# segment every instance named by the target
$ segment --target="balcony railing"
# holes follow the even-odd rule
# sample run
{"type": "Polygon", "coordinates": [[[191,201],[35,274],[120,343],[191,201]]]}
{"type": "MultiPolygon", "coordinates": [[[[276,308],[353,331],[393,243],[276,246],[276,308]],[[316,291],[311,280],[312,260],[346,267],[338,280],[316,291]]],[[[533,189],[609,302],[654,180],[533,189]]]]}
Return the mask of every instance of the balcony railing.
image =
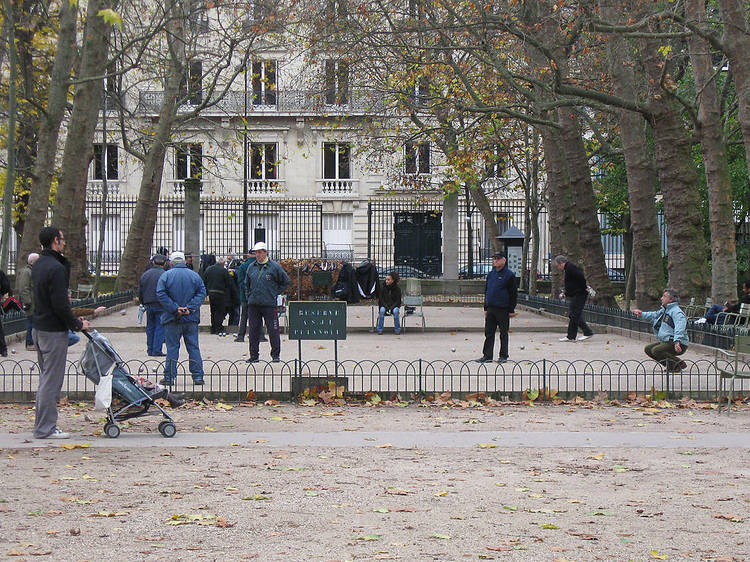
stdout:
{"type": "Polygon", "coordinates": [[[433,183],[433,178],[432,174],[402,174],[402,175],[394,179],[386,189],[391,189],[395,191],[431,191],[438,190],[440,186],[436,183],[433,183]]]}
{"type": "Polygon", "coordinates": [[[315,181],[318,185],[318,192],[322,195],[351,195],[356,194],[356,189],[358,180],[354,179],[320,179],[315,181]]]}
{"type": "MultiPolygon", "coordinates": [[[[166,193],[176,195],[183,195],[185,192],[185,179],[170,179],[165,181],[167,188],[166,193]]],[[[200,186],[200,191],[202,194],[207,186],[207,182],[202,179],[200,186]]]]}
{"type": "MultiPolygon", "coordinates": [[[[87,195],[94,196],[101,196],[103,193],[103,180],[92,179],[87,181],[87,195]]],[[[108,196],[116,196],[120,194],[120,187],[122,183],[122,180],[116,179],[108,179],[107,184],[108,196]]]]}
{"type": "MultiPolygon", "coordinates": [[[[376,91],[368,89],[353,89],[348,94],[346,104],[327,104],[325,92],[310,90],[275,90],[275,103],[269,103],[274,97],[266,95],[263,105],[254,105],[253,92],[247,92],[247,100],[244,91],[231,91],[205,111],[233,115],[243,115],[246,110],[248,114],[255,113],[335,113],[375,113],[386,109],[381,95],[376,91]]],[[[139,91],[139,111],[146,114],[158,114],[164,99],[164,91],[139,91]]],[[[195,107],[186,103],[181,106],[180,110],[187,111],[195,107]]]]}
{"type": "Polygon", "coordinates": [[[287,190],[285,180],[281,179],[250,179],[248,182],[248,196],[253,197],[263,196],[264,197],[277,197],[283,195],[287,190]]]}

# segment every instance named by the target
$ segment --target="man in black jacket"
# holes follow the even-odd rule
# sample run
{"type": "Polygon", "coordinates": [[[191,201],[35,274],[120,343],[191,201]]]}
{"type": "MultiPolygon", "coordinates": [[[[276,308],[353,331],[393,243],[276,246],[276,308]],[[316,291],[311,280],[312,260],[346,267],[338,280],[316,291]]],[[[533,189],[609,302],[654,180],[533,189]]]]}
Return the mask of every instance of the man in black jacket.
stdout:
{"type": "Polygon", "coordinates": [[[583,319],[583,309],[588,296],[588,286],[583,272],[576,266],[567,260],[565,256],[559,255],[554,258],[553,262],[558,269],[564,273],[564,289],[561,298],[566,296],[569,300],[569,322],[567,334],[564,338],[560,338],[560,342],[574,342],[588,339],[593,336],[593,332],[583,319]],[[579,326],[584,334],[576,338],[579,326]]]}
{"type": "Polygon", "coordinates": [[[232,279],[229,273],[224,266],[226,260],[224,256],[220,256],[216,258],[216,263],[206,269],[204,275],[204,282],[209,299],[211,319],[211,329],[210,333],[221,336],[225,336],[223,325],[224,317],[226,316],[229,300],[226,296],[230,294],[232,279]]]}
{"type": "Polygon", "coordinates": [[[68,330],[88,330],[89,322],[74,315],[70,306],[69,291],[70,264],[63,254],[65,243],[64,233],[52,225],[42,229],[38,237],[43,249],[32,270],[34,312],[32,333],[37,352],[40,374],[38,389],[36,395],[36,414],[33,434],[35,438],[62,439],[70,438],[69,434],[62,431],[57,427],[58,412],[57,405],[65,374],[68,343],[68,330]]]}

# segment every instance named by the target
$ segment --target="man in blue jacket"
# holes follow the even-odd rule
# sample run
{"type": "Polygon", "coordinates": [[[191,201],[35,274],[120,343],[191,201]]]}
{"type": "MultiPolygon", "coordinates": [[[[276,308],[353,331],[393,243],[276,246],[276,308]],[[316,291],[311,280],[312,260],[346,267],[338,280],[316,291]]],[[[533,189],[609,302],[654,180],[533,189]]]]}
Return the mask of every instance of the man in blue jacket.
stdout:
{"type": "Polygon", "coordinates": [[[165,341],[164,330],[161,320],[163,309],[156,294],[158,280],[165,271],[164,267],[167,261],[166,256],[156,253],[151,259],[152,266],[143,273],[139,281],[138,296],[140,302],[146,309],[147,356],[165,356],[162,350],[165,341]]]}
{"type": "Polygon", "coordinates": [[[177,361],[179,356],[180,338],[184,339],[186,349],[189,356],[189,368],[194,385],[204,385],[203,365],[198,342],[198,330],[200,319],[200,307],[206,295],[206,290],[200,275],[187,267],[185,263],[185,257],[182,252],[176,251],[170,255],[171,268],[159,277],[156,294],[164,310],[161,320],[164,328],[167,352],[164,377],[159,383],[170,386],[175,383],[177,361]]]}
{"type": "Polygon", "coordinates": [[[269,259],[266,243],[258,241],[253,248],[257,260],[248,267],[245,279],[245,295],[247,304],[249,332],[249,358],[247,362],[259,362],[259,345],[261,334],[262,323],[265,322],[270,342],[272,362],[280,362],[280,334],[277,310],[277,297],[286,290],[290,283],[289,277],[279,264],[269,259]]]}
{"type": "Polygon", "coordinates": [[[509,359],[509,334],[510,317],[516,316],[515,309],[517,301],[517,287],[515,274],[507,268],[507,259],[505,253],[497,252],[492,255],[493,263],[493,270],[488,273],[486,281],[484,306],[485,316],[485,339],[483,349],[483,356],[476,360],[481,363],[492,362],[495,334],[499,327],[501,348],[497,362],[504,363],[509,359]]]}
{"type": "Polygon", "coordinates": [[[661,298],[662,307],[658,311],[645,312],[638,309],[633,310],[634,314],[652,322],[654,331],[659,341],[645,346],[645,353],[654,360],[666,366],[669,371],[677,372],[687,367],[686,363],[679,358],[688,348],[689,340],[687,333],[687,318],[678,303],[679,296],[676,290],[667,288],[661,298]]]}

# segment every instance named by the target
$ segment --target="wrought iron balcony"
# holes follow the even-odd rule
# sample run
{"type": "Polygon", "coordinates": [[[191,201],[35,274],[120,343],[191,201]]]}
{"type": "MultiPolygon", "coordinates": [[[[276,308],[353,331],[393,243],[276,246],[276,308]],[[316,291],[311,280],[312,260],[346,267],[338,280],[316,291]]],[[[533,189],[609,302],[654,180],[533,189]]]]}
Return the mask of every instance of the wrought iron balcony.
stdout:
{"type": "MultiPolygon", "coordinates": [[[[259,113],[308,113],[321,114],[374,113],[381,112],[386,108],[382,96],[372,89],[353,89],[340,99],[345,99],[346,103],[327,103],[326,92],[311,90],[276,90],[272,96],[266,91],[261,104],[252,92],[236,91],[230,91],[220,100],[206,108],[205,112],[209,114],[234,115],[244,115],[246,109],[248,114],[259,113]]],[[[140,91],[138,111],[142,113],[152,115],[158,114],[164,99],[164,91],[140,91]]],[[[196,106],[186,102],[180,107],[180,111],[191,111],[196,106]]]]}

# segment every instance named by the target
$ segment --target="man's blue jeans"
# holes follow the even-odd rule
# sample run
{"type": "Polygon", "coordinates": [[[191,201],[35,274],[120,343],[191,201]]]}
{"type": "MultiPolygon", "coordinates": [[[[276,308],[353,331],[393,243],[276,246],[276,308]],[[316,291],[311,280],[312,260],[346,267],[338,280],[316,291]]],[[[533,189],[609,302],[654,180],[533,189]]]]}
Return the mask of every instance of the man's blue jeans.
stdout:
{"type": "Polygon", "coordinates": [[[163,310],[162,305],[156,305],[150,304],[146,306],[146,318],[147,352],[149,356],[155,355],[163,353],[163,346],[165,339],[164,327],[161,322],[161,318],[163,310]]]}
{"type": "MultiPolygon", "coordinates": [[[[394,322],[394,331],[396,334],[400,333],[400,311],[398,307],[394,307],[392,311],[394,322]]],[[[385,307],[379,307],[379,314],[376,328],[379,333],[383,331],[384,327],[384,322],[386,311],[385,307]]]]}
{"type": "Polygon", "coordinates": [[[189,358],[189,370],[192,376],[193,380],[202,380],[204,375],[202,359],[200,352],[198,340],[198,323],[194,322],[171,322],[163,325],[167,350],[164,375],[165,380],[170,383],[175,381],[177,373],[177,362],[179,357],[180,339],[184,339],[185,345],[189,358]]]}

